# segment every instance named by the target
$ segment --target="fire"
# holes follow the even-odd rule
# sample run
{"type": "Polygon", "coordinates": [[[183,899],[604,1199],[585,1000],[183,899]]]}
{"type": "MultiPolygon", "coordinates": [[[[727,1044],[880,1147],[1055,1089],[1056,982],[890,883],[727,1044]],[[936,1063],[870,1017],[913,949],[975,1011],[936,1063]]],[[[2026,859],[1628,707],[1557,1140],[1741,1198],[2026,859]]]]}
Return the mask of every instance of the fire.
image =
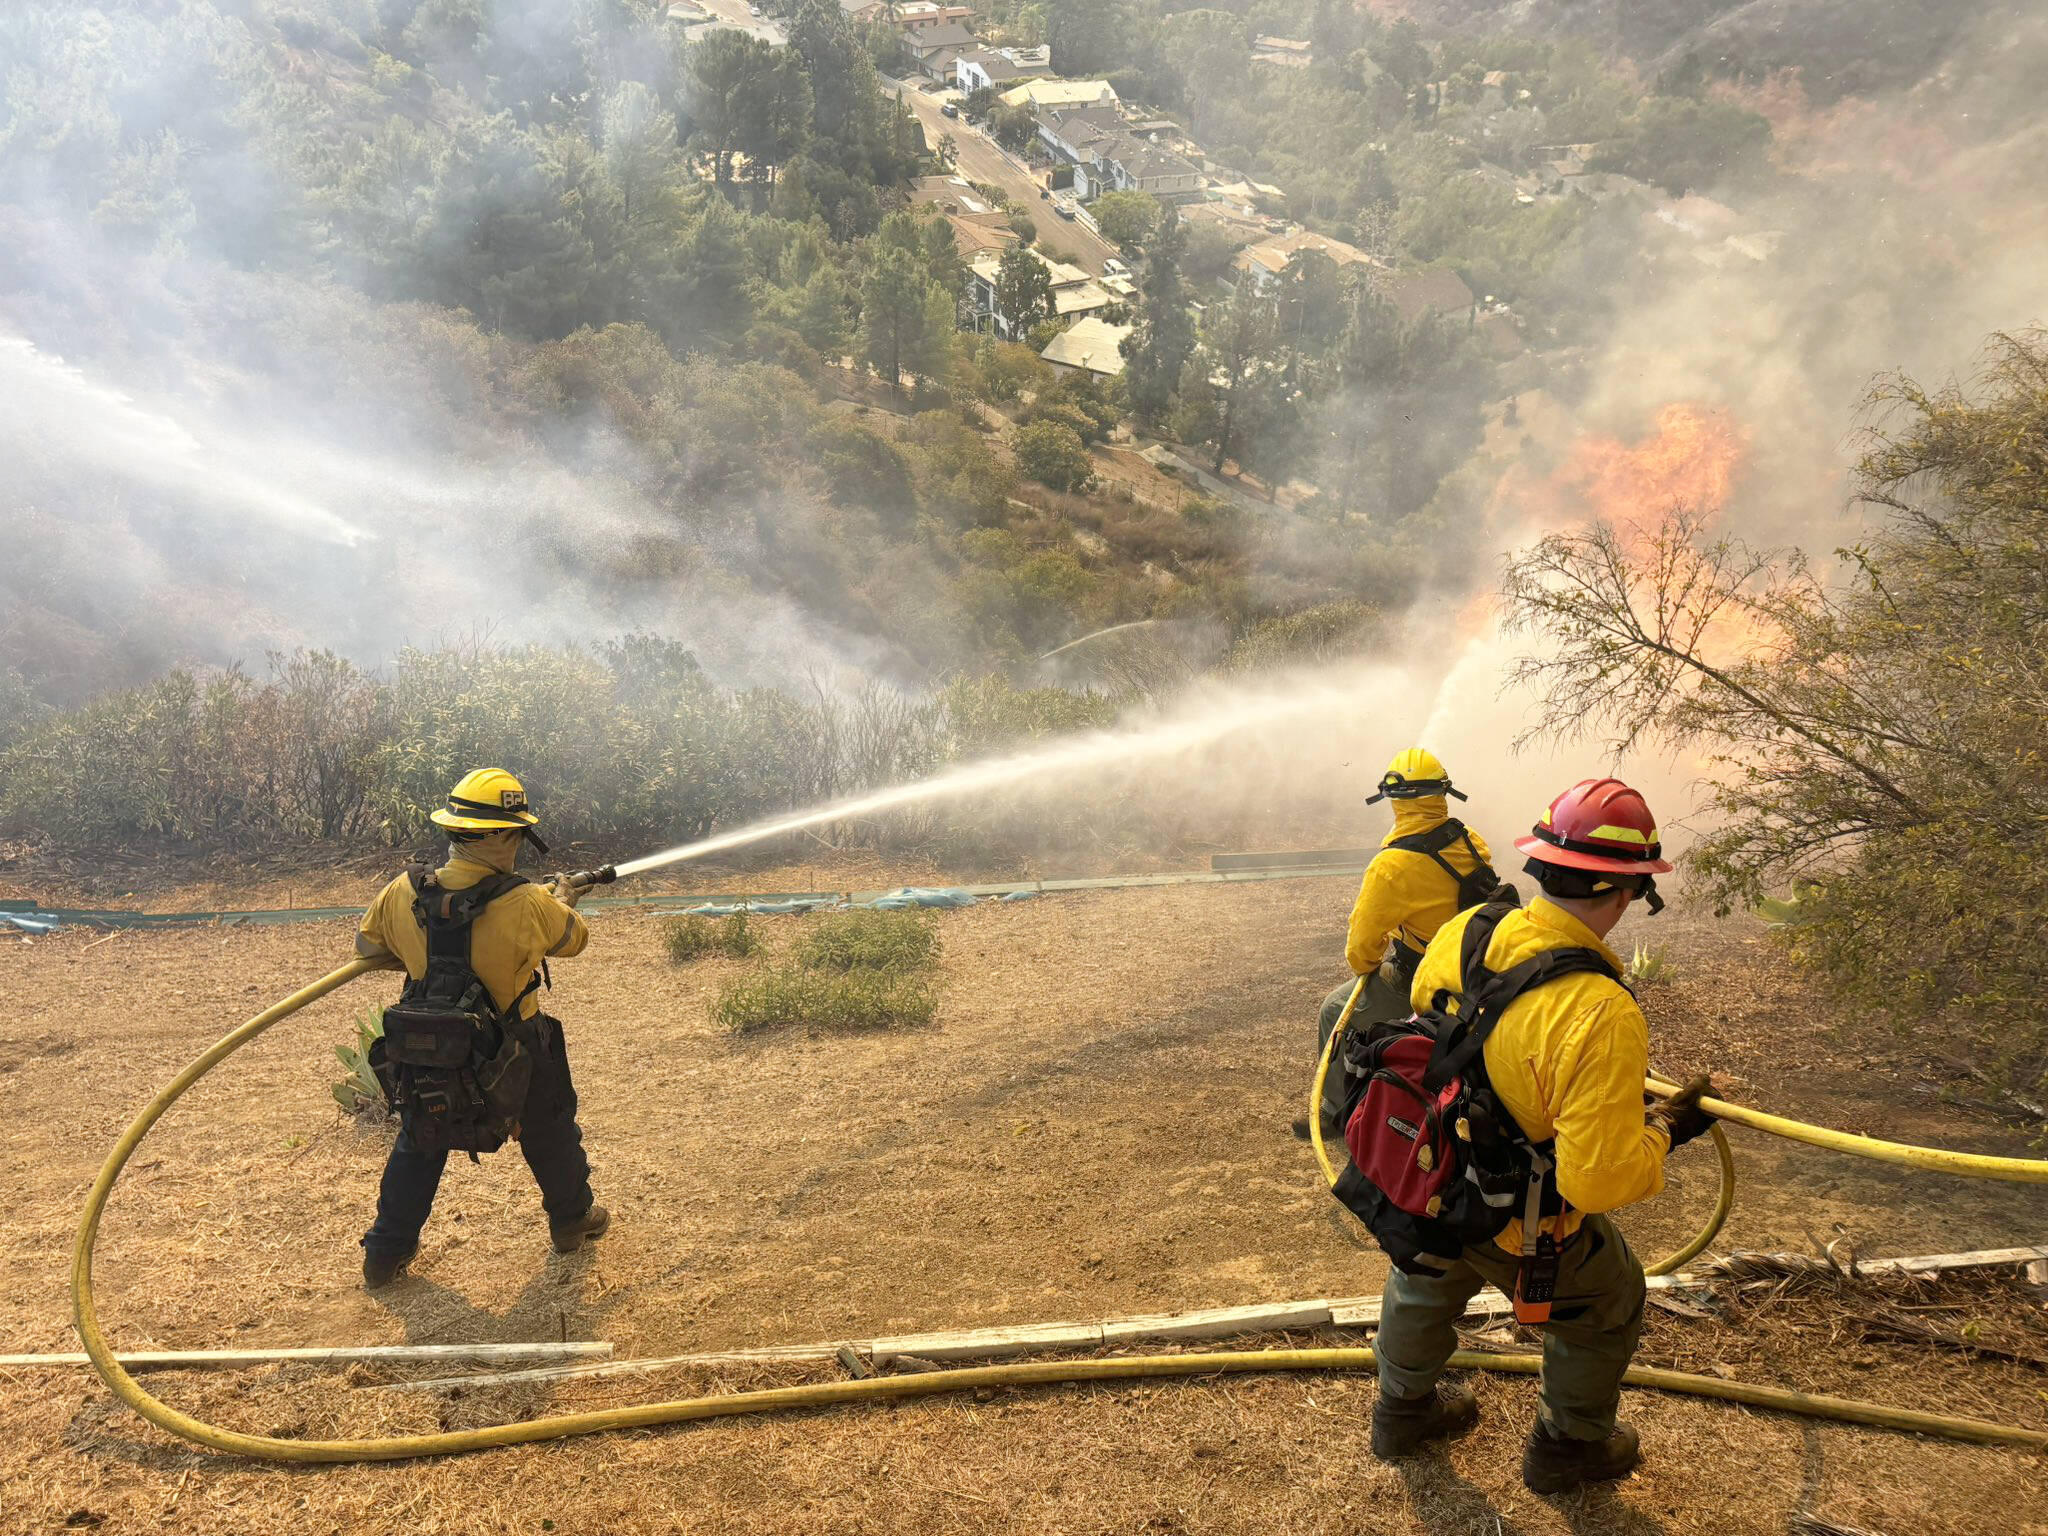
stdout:
{"type": "Polygon", "coordinates": [[[1615,438],[1588,435],[1575,442],[1552,479],[1554,486],[1578,498],[1583,513],[1623,526],[1654,522],[1676,507],[1717,516],[1725,506],[1747,454],[1748,435],[1727,411],[1688,402],[1673,402],[1657,411],[1654,433],[1631,446],[1615,438]]]}

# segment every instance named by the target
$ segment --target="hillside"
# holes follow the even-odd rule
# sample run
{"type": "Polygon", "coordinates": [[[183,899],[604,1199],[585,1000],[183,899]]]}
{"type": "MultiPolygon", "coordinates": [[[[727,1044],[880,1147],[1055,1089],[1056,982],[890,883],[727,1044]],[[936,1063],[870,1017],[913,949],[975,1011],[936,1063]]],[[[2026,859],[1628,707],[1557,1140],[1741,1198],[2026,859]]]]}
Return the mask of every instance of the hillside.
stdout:
{"type": "Polygon", "coordinates": [[[1755,81],[1783,70],[1796,70],[1809,95],[1819,103],[1908,86],[1926,77],[1949,48],[1979,23],[2013,9],[1984,0],[1947,0],[1935,5],[1908,0],[1412,0],[1402,9],[1425,27],[1450,31],[1583,41],[1634,60],[1651,76],[1692,68],[1713,76],[1755,81]]]}

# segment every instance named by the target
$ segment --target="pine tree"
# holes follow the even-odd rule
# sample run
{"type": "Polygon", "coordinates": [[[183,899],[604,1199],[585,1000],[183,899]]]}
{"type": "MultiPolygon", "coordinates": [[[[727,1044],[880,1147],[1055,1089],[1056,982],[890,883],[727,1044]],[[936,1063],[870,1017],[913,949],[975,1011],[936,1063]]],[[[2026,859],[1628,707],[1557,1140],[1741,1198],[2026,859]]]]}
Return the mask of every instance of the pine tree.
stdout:
{"type": "Polygon", "coordinates": [[[1019,246],[1005,250],[999,265],[994,296],[997,317],[1012,337],[1022,337],[1055,313],[1052,285],[1045,263],[1031,251],[1019,246]]]}
{"type": "Polygon", "coordinates": [[[1140,325],[1121,345],[1126,362],[1125,381],[1135,416],[1145,425],[1156,426],[1170,409],[1185,366],[1196,345],[1195,329],[1187,307],[1179,266],[1186,249],[1186,232],[1176,213],[1171,208],[1143,247],[1139,287],[1143,305],[1140,325]]]}
{"type": "Polygon", "coordinates": [[[916,255],[879,239],[871,246],[861,288],[860,338],[864,357],[892,386],[900,386],[903,369],[917,360],[927,316],[926,299],[928,280],[916,255]]]}

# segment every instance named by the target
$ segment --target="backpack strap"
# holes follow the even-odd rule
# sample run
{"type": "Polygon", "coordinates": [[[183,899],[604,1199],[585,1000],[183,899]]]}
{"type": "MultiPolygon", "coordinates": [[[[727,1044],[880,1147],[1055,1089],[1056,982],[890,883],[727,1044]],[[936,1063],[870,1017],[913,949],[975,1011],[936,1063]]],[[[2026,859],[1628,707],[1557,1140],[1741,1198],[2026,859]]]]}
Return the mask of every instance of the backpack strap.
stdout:
{"type": "Polygon", "coordinates": [[[1449,818],[1443,824],[1426,832],[1409,835],[1386,844],[1388,848],[1421,854],[1436,864],[1457,886],[1462,897],[1469,882],[1475,884],[1483,877],[1489,890],[1499,884],[1498,877],[1474,845],[1469,829],[1457,818],[1449,818]],[[1459,872],[1443,855],[1443,850],[1461,841],[1475,864],[1470,875],[1459,872]]]}
{"type": "Polygon", "coordinates": [[[1437,993],[1436,1008],[1454,1019],[1452,1027],[1439,1038],[1424,1073],[1423,1087],[1434,1093],[1472,1066],[1502,1014],[1522,995],[1553,980],[1576,973],[1598,973],[1619,983],[1618,973],[1598,952],[1580,945],[1544,951],[1500,973],[1491,972],[1484,959],[1496,927],[1513,907],[1499,902],[1483,908],[1467,923],[1461,947],[1462,1008],[1455,1016],[1447,1013],[1448,992],[1437,993]]]}
{"type": "MultiPolygon", "coordinates": [[[[425,934],[429,966],[437,960],[459,964],[473,974],[473,922],[490,904],[513,889],[529,883],[523,875],[498,873],[468,888],[454,892],[440,886],[423,864],[407,871],[415,889],[414,913],[425,934]]],[[[501,1015],[514,1016],[521,1001],[542,986],[542,973],[537,970],[501,1015]]]]}

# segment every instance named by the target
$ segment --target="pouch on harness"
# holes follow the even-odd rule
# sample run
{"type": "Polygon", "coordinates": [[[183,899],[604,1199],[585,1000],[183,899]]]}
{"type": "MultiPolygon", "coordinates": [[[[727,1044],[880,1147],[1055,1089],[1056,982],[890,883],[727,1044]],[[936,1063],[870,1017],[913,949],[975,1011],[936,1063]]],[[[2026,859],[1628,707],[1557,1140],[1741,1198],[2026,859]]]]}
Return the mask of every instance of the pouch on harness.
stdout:
{"type": "Polygon", "coordinates": [[[1482,1053],[1485,1042],[1508,1005],[1530,990],[1565,975],[1590,971],[1620,980],[1605,958],[1584,947],[1552,949],[1497,974],[1485,965],[1486,948],[1511,905],[1500,901],[1483,907],[1469,919],[1461,936],[1461,989],[1437,991],[1429,1008],[1408,1019],[1374,1025],[1341,1038],[1341,1098],[1346,1145],[1352,1160],[1332,1191],[1368,1228],[1394,1265],[1411,1274],[1441,1273],[1467,1246],[1493,1240],[1517,1214],[1524,1218],[1526,1271],[1542,1256],[1536,1231],[1540,1218],[1563,1209],[1552,1178],[1552,1143],[1532,1144],[1489,1086],[1482,1053]]]}
{"type": "Polygon", "coordinates": [[[461,892],[443,889],[423,867],[408,873],[415,889],[414,913],[426,936],[427,960],[423,976],[408,982],[398,1003],[383,1010],[384,1036],[373,1044],[369,1061],[387,1098],[421,1151],[487,1152],[496,1150],[515,1132],[532,1080],[537,1039],[518,1014],[519,1003],[542,983],[538,974],[502,1013],[472,966],[473,922],[493,900],[525,882],[519,875],[497,875],[461,892]]]}

